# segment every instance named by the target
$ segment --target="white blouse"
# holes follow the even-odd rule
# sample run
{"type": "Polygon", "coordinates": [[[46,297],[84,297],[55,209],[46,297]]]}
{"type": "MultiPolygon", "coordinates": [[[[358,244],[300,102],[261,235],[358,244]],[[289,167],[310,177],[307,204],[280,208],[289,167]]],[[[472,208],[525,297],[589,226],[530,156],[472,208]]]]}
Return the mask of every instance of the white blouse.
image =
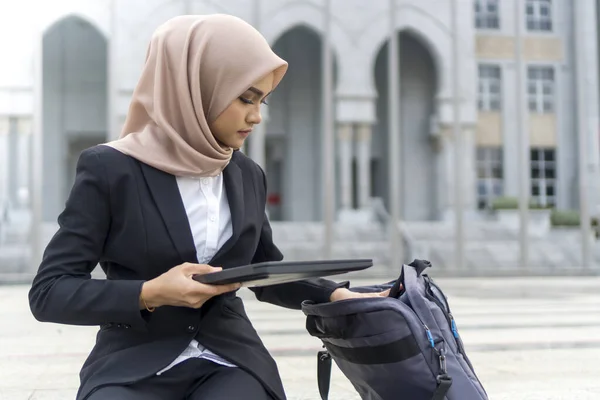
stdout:
{"type": "MultiPolygon", "coordinates": [[[[232,235],[232,228],[231,215],[223,180],[223,174],[217,176],[201,178],[177,177],[177,184],[185,208],[196,249],[198,262],[204,264],[210,261],[217,252],[232,235]]],[[[201,358],[212,361],[221,365],[232,367],[237,367],[205,348],[193,338],[187,348],[170,364],[156,374],[159,375],[176,365],[190,358],[201,358]]]]}

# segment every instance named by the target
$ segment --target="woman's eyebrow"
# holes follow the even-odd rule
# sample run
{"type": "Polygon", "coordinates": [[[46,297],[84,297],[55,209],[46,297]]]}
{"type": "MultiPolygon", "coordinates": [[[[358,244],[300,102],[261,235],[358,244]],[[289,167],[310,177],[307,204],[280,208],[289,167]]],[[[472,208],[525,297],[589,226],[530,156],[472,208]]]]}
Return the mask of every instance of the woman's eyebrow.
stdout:
{"type": "MultiPolygon", "coordinates": [[[[264,92],[254,87],[251,87],[247,90],[254,93],[260,97],[264,96],[264,92]]],[[[268,96],[270,93],[267,94],[267,95],[268,96]]]]}

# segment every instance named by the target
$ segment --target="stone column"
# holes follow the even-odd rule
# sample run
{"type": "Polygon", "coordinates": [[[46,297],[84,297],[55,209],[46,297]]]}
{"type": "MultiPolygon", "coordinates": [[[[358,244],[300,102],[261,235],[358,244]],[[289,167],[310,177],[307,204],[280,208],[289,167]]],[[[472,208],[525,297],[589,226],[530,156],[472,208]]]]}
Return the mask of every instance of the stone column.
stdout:
{"type": "Polygon", "coordinates": [[[454,174],[453,175],[454,168],[455,144],[451,137],[451,127],[444,127],[441,134],[443,145],[442,150],[439,155],[439,161],[438,180],[440,193],[440,197],[439,201],[440,207],[439,211],[441,219],[445,221],[453,221],[454,209],[453,207],[455,198],[454,193],[455,189],[454,174]]]}
{"type": "Polygon", "coordinates": [[[357,126],[357,141],[358,187],[358,205],[360,209],[366,208],[370,205],[371,191],[371,147],[372,125],[368,123],[362,123],[357,126]]]}
{"type": "Polygon", "coordinates": [[[341,204],[341,212],[349,211],[352,207],[352,152],[353,125],[349,123],[339,123],[337,126],[337,131],[339,151],[340,177],[340,186],[341,194],[340,198],[341,204]]]}
{"type": "MultiPolygon", "coordinates": [[[[581,52],[581,54],[576,62],[580,62],[584,65],[585,73],[585,84],[586,88],[585,93],[586,115],[585,121],[581,121],[586,132],[588,147],[587,183],[589,188],[588,193],[589,209],[592,216],[600,216],[600,139],[598,133],[598,127],[600,124],[600,117],[598,109],[600,105],[599,90],[599,81],[597,73],[599,66],[598,55],[597,40],[587,40],[584,45],[585,50],[581,52]]],[[[599,29],[596,20],[598,4],[595,0],[585,0],[579,6],[588,11],[583,14],[578,22],[582,24],[587,37],[593,38],[597,38],[599,29]]]]}
{"type": "MultiPolygon", "coordinates": [[[[502,97],[501,112],[502,118],[503,178],[503,196],[518,197],[519,193],[519,181],[520,171],[517,156],[519,153],[519,130],[517,114],[518,114],[517,105],[515,100],[517,95],[516,78],[516,69],[514,63],[511,62],[502,69],[502,97]]],[[[527,100],[522,105],[526,107],[521,111],[527,114],[528,112],[527,100]]],[[[529,132],[528,128],[525,124],[522,128],[524,132],[529,132]]],[[[526,76],[527,71],[524,68],[522,76],[526,76]]],[[[557,97],[558,100],[563,97],[557,97]]]]}
{"type": "Polygon", "coordinates": [[[476,188],[477,182],[476,159],[476,151],[475,128],[473,125],[469,124],[463,127],[463,141],[464,147],[463,154],[465,158],[464,165],[464,179],[463,177],[465,188],[464,199],[465,217],[468,219],[474,219],[477,213],[476,188]]]}
{"type": "Polygon", "coordinates": [[[8,174],[7,179],[8,183],[7,188],[7,197],[12,207],[15,207],[18,203],[18,187],[19,177],[18,158],[19,154],[18,149],[19,143],[18,118],[14,117],[9,117],[8,146],[8,174]]]}
{"type": "Polygon", "coordinates": [[[354,83],[345,82],[338,82],[336,105],[336,117],[338,129],[338,151],[340,163],[340,174],[341,208],[338,221],[353,224],[362,224],[369,223],[373,216],[371,210],[367,209],[370,197],[371,179],[370,169],[372,125],[376,123],[376,93],[363,90],[355,90],[354,83]],[[353,149],[356,140],[357,151],[357,168],[358,204],[362,209],[353,209],[352,205],[354,180],[352,175],[353,149]],[[357,132],[357,137],[353,138],[353,130],[356,126],[357,132]]]}
{"type": "Polygon", "coordinates": [[[446,183],[440,183],[440,190],[446,192],[445,201],[439,203],[445,205],[441,210],[441,219],[449,221],[454,221],[455,205],[455,190],[463,190],[463,210],[466,221],[477,218],[476,201],[476,184],[475,149],[474,131],[471,126],[463,125],[462,131],[464,148],[463,151],[463,169],[462,184],[460,188],[456,184],[454,175],[456,148],[456,144],[452,137],[452,127],[444,127],[442,133],[442,140],[443,146],[439,154],[440,160],[439,168],[442,175],[438,175],[438,179],[444,179],[446,183]]]}
{"type": "Polygon", "coordinates": [[[0,205],[8,196],[8,169],[9,171],[8,162],[8,142],[9,128],[8,117],[0,117],[0,205]]]}
{"type": "Polygon", "coordinates": [[[449,176],[449,173],[452,169],[451,144],[448,138],[444,135],[440,135],[439,139],[439,150],[437,154],[436,161],[436,219],[443,220],[447,219],[450,207],[450,198],[453,194],[453,177],[449,176]]]}
{"type": "Polygon", "coordinates": [[[455,208],[455,190],[463,190],[463,211],[465,220],[478,219],[478,214],[476,207],[476,177],[475,162],[476,146],[474,134],[477,120],[476,100],[472,98],[465,99],[461,104],[460,117],[461,117],[460,126],[463,147],[462,152],[463,159],[462,164],[463,169],[461,179],[462,183],[459,189],[455,178],[455,165],[456,145],[454,135],[453,101],[451,97],[437,98],[437,118],[443,145],[439,154],[440,160],[447,168],[443,177],[447,182],[447,189],[445,205],[441,213],[443,220],[454,221],[455,208]]]}
{"type": "Polygon", "coordinates": [[[446,198],[448,191],[448,181],[446,178],[446,174],[448,170],[447,161],[447,138],[443,133],[439,123],[438,115],[434,114],[430,116],[429,123],[429,142],[435,156],[433,162],[434,162],[435,176],[435,188],[434,192],[435,200],[434,204],[435,210],[435,219],[443,219],[445,211],[446,198]]]}

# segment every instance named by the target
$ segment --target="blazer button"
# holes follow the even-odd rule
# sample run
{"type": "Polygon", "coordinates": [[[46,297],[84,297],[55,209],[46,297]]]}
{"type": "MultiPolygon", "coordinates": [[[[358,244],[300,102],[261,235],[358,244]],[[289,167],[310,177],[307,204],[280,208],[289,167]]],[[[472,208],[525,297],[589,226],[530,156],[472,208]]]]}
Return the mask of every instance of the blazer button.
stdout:
{"type": "Polygon", "coordinates": [[[190,333],[195,331],[196,329],[196,327],[192,325],[190,325],[187,327],[187,331],[190,332],[190,333]]]}
{"type": "Polygon", "coordinates": [[[123,326],[123,325],[119,323],[118,325],[117,323],[117,328],[122,328],[123,326]]]}

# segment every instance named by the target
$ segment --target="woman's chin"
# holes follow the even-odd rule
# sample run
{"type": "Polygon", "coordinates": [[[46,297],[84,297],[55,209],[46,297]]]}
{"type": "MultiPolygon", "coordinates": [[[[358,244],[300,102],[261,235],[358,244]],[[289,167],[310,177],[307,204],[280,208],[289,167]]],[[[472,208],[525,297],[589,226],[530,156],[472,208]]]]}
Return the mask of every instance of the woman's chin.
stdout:
{"type": "Polygon", "coordinates": [[[233,143],[233,141],[229,141],[225,142],[217,139],[217,142],[219,145],[223,150],[234,149],[234,150],[239,148],[241,146],[237,143],[233,143]]]}
{"type": "Polygon", "coordinates": [[[233,141],[229,144],[229,148],[230,147],[235,150],[238,150],[243,147],[245,140],[241,139],[243,140],[239,140],[233,141]]]}

